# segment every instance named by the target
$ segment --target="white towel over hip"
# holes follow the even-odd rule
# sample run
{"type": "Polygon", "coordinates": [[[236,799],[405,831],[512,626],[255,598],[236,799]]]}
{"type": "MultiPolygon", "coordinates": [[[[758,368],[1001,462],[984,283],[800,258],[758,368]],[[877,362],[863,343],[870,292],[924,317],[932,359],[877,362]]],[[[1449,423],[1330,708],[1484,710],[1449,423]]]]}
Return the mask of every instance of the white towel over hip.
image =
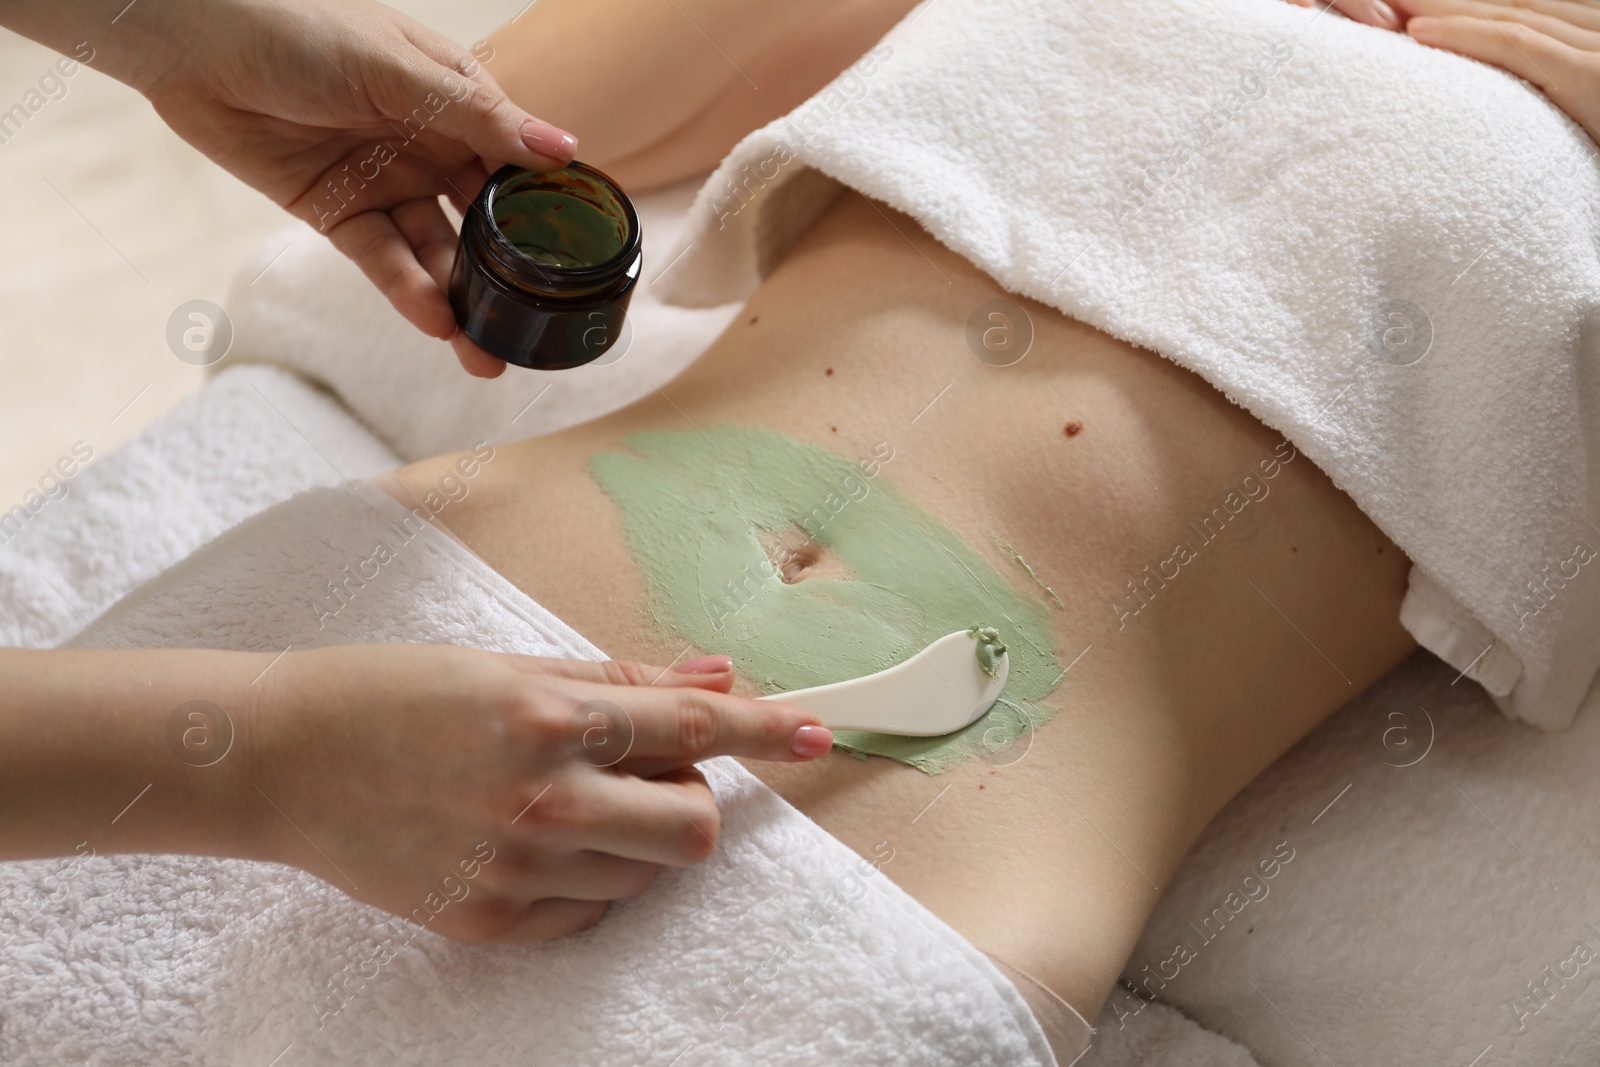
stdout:
{"type": "MultiPolygon", "coordinates": [[[[304,872],[274,865],[178,856],[117,856],[0,865],[0,898],[14,914],[0,977],[0,1061],[19,1064],[184,1063],[263,1065],[523,1062],[540,1066],[831,1064],[1045,1067],[1054,1063],[1043,1032],[1016,989],[987,958],[893,883],[893,830],[869,858],[857,856],[729,758],[703,764],[724,814],[717,855],[693,870],[664,870],[644,896],[616,904],[598,927],[548,944],[477,947],[455,942],[361,904],[304,872]]],[[[368,485],[305,492],[244,522],[126,596],[78,639],[84,645],[217,647],[270,652],[359,641],[443,642],[535,655],[602,658],[593,646],[445,535],[368,485]]]]}

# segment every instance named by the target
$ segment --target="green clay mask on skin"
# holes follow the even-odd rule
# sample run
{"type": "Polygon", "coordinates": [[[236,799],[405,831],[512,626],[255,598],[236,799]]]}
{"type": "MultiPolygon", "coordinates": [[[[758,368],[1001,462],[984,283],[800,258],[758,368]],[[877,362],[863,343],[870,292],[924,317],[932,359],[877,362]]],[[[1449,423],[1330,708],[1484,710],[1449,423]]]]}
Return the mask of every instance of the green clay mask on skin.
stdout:
{"type": "Polygon", "coordinates": [[[993,629],[981,647],[1003,648],[1010,660],[1008,683],[990,713],[960,732],[932,738],[836,732],[836,745],[855,754],[883,755],[934,775],[967,758],[997,753],[1047,720],[1053,711],[1040,703],[1061,678],[1048,611],[1038,600],[1016,592],[986,560],[951,530],[878,479],[880,466],[894,455],[886,444],[861,464],[769,431],[725,425],[696,432],[640,432],[621,442],[630,452],[601,452],[591,459],[591,474],[619,509],[629,544],[650,591],[656,620],[699,648],[732,655],[737,669],[771,694],[856,678],[894,666],[952,631],[993,629]],[[771,558],[768,546],[787,541],[813,544],[829,554],[845,576],[783,581],[790,562],[771,558]]]}

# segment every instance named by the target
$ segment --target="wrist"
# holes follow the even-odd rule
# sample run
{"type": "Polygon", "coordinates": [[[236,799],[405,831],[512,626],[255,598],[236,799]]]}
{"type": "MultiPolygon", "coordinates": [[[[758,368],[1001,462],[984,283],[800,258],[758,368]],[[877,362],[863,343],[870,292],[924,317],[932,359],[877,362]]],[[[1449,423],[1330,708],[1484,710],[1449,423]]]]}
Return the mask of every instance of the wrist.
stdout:
{"type": "Polygon", "coordinates": [[[236,785],[241,807],[237,819],[241,840],[250,842],[254,853],[248,858],[301,865],[288,857],[301,857],[305,846],[283,808],[297,808],[298,793],[297,774],[308,764],[303,753],[308,728],[302,710],[314,704],[311,690],[315,675],[308,678],[303,668],[307,652],[289,652],[279,657],[265,656],[255,669],[245,710],[249,747],[238,770],[244,776],[236,785]]]}
{"type": "Polygon", "coordinates": [[[0,24],[144,93],[163,76],[175,68],[198,32],[205,9],[195,0],[140,0],[131,4],[126,0],[13,0],[0,6],[0,24]]]}
{"type": "Polygon", "coordinates": [[[262,772],[262,744],[259,725],[264,717],[263,691],[256,679],[273,663],[273,655],[209,650],[156,650],[128,653],[151,680],[143,699],[134,685],[123,689],[138,702],[128,712],[132,720],[119,732],[129,754],[153,743],[158,746],[154,759],[142,770],[151,787],[141,804],[148,803],[150,809],[127,829],[117,851],[181,852],[244,859],[273,859],[277,854],[269,808],[263,804],[253,784],[262,772]]]}
{"type": "MultiPolygon", "coordinates": [[[[115,23],[96,23],[86,30],[80,30],[79,37],[96,52],[90,65],[148,97],[156,85],[183,65],[183,58],[201,48],[199,41],[206,20],[221,17],[226,1],[203,5],[190,0],[140,0],[130,5],[124,0],[105,0],[114,11],[115,23]]],[[[98,6],[102,0],[92,0],[98,6]]]]}
{"type": "Polygon", "coordinates": [[[257,699],[250,683],[272,657],[202,650],[68,649],[49,651],[0,650],[0,687],[9,694],[0,714],[0,859],[66,855],[81,843],[99,853],[170,852],[262,859],[271,841],[261,830],[261,807],[252,790],[257,699]]]}
{"type": "Polygon", "coordinates": [[[172,694],[161,712],[164,746],[171,759],[168,783],[174,801],[200,814],[188,831],[193,836],[185,850],[239,859],[274,860],[282,854],[274,814],[262,798],[257,785],[278,765],[271,755],[272,738],[263,736],[263,725],[272,722],[271,692],[262,682],[276,667],[276,655],[214,651],[182,653],[190,660],[183,671],[185,691],[194,695],[172,694]]]}

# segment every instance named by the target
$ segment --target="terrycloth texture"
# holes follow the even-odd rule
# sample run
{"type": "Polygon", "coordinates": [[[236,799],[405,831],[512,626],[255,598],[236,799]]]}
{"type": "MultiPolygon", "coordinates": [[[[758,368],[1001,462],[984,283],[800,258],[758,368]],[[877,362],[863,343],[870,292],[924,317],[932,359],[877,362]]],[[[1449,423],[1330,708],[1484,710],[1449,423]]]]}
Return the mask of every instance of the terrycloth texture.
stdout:
{"type": "MultiPolygon", "coordinates": [[[[1582,868],[1597,809],[1593,768],[1600,759],[1600,733],[1584,725],[1559,737],[1540,736],[1494,716],[1482,695],[1450,682],[1454,675],[1419,655],[1317,733],[1221,814],[1172,883],[1128,969],[1132,979],[1171,954],[1167,934],[1203,917],[1225,897],[1231,878],[1286,838],[1301,851],[1263,906],[1205,948],[1208,976],[1189,970],[1161,995],[1250,1047],[1277,1048],[1295,1037],[1291,1027],[1240,979],[1249,977],[1332,1057],[1331,1041],[1365,1042],[1372,1051],[1334,1062],[1466,1063],[1492,1041],[1485,1063],[1580,1064],[1596,1042],[1583,984],[1569,983],[1528,1026],[1540,1046],[1502,1062],[1499,1053],[1519,1049],[1515,1017],[1506,1004],[1566,958],[1583,925],[1585,903],[1550,860],[1582,868]],[[1506,877],[1521,858],[1448,784],[1412,776],[1446,753],[1463,753],[1471,777],[1454,780],[1564,890],[1518,893],[1506,877]],[[1418,703],[1432,710],[1442,744],[1414,769],[1375,765],[1410,761],[1402,743],[1426,743],[1418,703]],[[1481,1025],[1484,1041],[1461,1057],[1462,1033],[1481,1025]],[[1310,821],[1347,782],[1355,786],[1313,826],[1310,821]],[[1318,941],[1309,956],[1297,948],[1307,928],[1318,941]],[[1365,794],[1359,818],[1335,817],[1365,794]],[[1387,917],[1378,936],[1363,936],[1376,915],[1387,917]],[[1295,862],[1309,872],[1291,883],[1295,862]],[[1394,839],[1413,820],[1412,837],[1394,839]]],[[[275,380],[274,402],[295,424],[308,427],[326,398],[267,368],[232,370],[139,438],[77,477],[63,509],[92,508],[93,522],[39,524],[0,552],[10,583],[21,568],[45,569],[63,588],[113,599],[167,561],[158,556],[216,517],[182,510],[155,540],[144,502],[195,497],[247,514],[271,504],[284,487],[273,466],[245,467],[271,455],[311,485],[325,482],[327,466],[287,422],[251,418],[261,399],[246,382],[275,380]]],[[[92,1036],[89,1020],[120,1042],[131,1034],[105,1025],[138,1014],[137,1041],[150,1046],[167,1027],[188,1028],[201,1007],[192,1000],[222,973],[208,958],[191,970],[170,970],[164,958],[121,961],[163,945],[175,929],[162,910],[183,907],[184,893],[212,893],[210,876],[172,880],[111,869],[83,878],[0,883],[5,939],[47,920],[57,933],[51,946],[25,956],[28,972],[57,975],[64,1005],[95,1004],[92,1017],[74,1009],[79,1042],[92,1036]],[[29,918],[64,881],[70,895],[41,918],[29,918]],[[93,916],[104,936],[69,933],[93,916]],[[132,901],[139,916],[115,917],[117,900],[132,901]]],[[[1125,1020],[1135,1006],[1120,992],[1095,1022],[1099,1031],[1082,1067],[1252,1067],[1246,1056],[1160,1002],[1125,1020]]],[[[32,1016],[19,1010],[0,1026],[0,1059],[21,1063],[124,1062],[105,1047],[84,1056],[26,1041],[32,1016]]],[[[37,633],[11,614],[8,596],[0,620],[12,642],[51,645],[80,625],[67,609],[41,617],[37,633]]],[[[327,433],[312,435],[334,463],[353,472],[359,447],[340,452],[327,433]]],[[[1307,1044],[1263,1063],[1324,1064],[1307,1044]]],[[[313,976],[325,981],[346,961],[313,976]]]]}
{"type": "MultiPolygon", "coordinates": [[[[1593,983],[1600,970],[1600,881],[1595,878],[1600,802],[1600,715],[1583,714],[1565,734],[1549,735],[1496,715],[1480,692],[1452,682],[1457,672],[1420,653],[1325,724],[1248,786],[1210,825],[1169,884],[1124,973],[1158,998],[1277,1067],[1326,1067],[1331,1064],[1455,1065],[1488,1067],[1593,1067],[1600,1038],[1593,983]],[[1271,881],[1245,881],[1281,842],[1296,854],[1271,881]],[[1195,958],[1179,964],[1179,944],[1188,946],[1195,958]]],[[[1132,995],[1120,990],[1096,1022],[1100,1041],[1113,1042],[1151,1022],[1132,995]]]]}
{"type": "MultiPolygon", "coordinates": [[[[333,401],[292,374],[264,366],[247,365],[223,372],[206,389],[129,443],[70,480],[68,497],[47,507],[0,554],[0,630],[7,644],[40,647],[58,644],[134,587],[185,556],[233,524],[305,488],[342,483],[338,471],[360,479],[399,462],[333,401]],[[84,614],[51,592],[45,578],[64,591],[84,614]]],[[[212,895],[216,879],[206,872],[175,877],[169,867],[147,865],[132,874],[118,865],[83,867],[68,862],[53,881],[34,872],[8,882],[11,867],[0,867],[0,901],[7,905],[1,937],[10,942],[19,926],[49,922],[61,936],[27,956],[20,978],[0,967],[0,988],[14,989],[47,972],[72,1019],[90,1018],[75,1006],[84,1004],[110,1039],[126,1044],[131,1034],[103,1024],[139,1016],[131,1048],[172,1048],[178,1041],[166,1028],[188,1029],[199,1013],[227,1034],[248,1025],[255,1009],[210,998],[218,966],[208,954],[193,966],[173,963],[165,948],[174,935],[194,944],[185,919],[162,912],[185,908],[186,894],[212,895]],[[106,932],[88,941],[66,933],[64,927],[92,912],[106,932]],[[63,885],[70,886],[70,897],[33,915],[63,885]],[[144,916],[116,914],[124,905],[144,916]],[[137,904],[126,896],[131,886],[140,896],[137,904]]],[[[1108,1067],[1254,1067],[1241,1050],[1213,1062],[1203,1050],[1229,1045],[1164,1005],[1152,1005],[1138,1030],[1103,1032],[1084,1061],[1108,1067]]],[[[27,1064],[121,1059],[68,1042],[54,1051],[59,1032],[0,1024],[0,1060],[27,1064]]],[[[331,282],[353,299],[367,287],[359,275],[329,277],[322,268],[343,258],[330,254],[280,262],[294,288],[341,303],[322,288],[331,282]]],[[[464,441],[494,416],[482,398],[459,397],[439,408],[455,420],[453,441],[464,441]]],[[[404,390],[408,375],[427,374],[437,350],[414,342],[386,390],[404,390]]],[[[340,369],[344,358],[366,358],[362,352],[324,346],[321,368],[354,389],[366,382],[340,369]]],[[[336,322],[323,320],[326,330],[380,328],[391,314],[385,305],[336,322]]],[[[281,319],[251,318],[271,328],[308,329],[288,315],[293,292],[263,290],[280,304],[281,319]]],[[[708,315],[681,340],[691,354],[710,342],[722,323],[708,315]]],[[[636,379],[686,355],[657,345],[655,361],[632,361],[625,370],[636,379]]],[[[235,290],[255,299],[248,281],[261,271],[257,264],[245,269],[235,290]]],[[[283,244],[268,241],[259,259],[267,263],[283,244]]],[[[324,981],[338,976],[342,961],[317,974],[324,981]]],[[[261,895],[280,907],[280,885],[261,895]]],[[[233,303],[236,321],[256,313],[233,303]]]]}
{"type": "Polygon", "coordinates": [[[1097,1033],[1093,1043],[1076,1066],[1062,1063],[1061,1067],[1263,1067],[1244,1046],[1203,1028],[1174,1008],[1158,1003],[1150,1003],[1138,1017],[1139,1025],[1119,1028],[1117,1017],[1106,1011],[1095,1022],[1097,1033]]]}
{"type": "Polygon", "coordinates": [[[165,569],[235,523],[302,490],[366,477],[398,465],[398,460],[327,395],[286,371],[261,365],[228,370],[156,424],[109,455],[102,456],[65,483],[65,495],[40,507],[0,548],[0,646],[51,647],[72,636],[134,586],[165,569]]]}
{"type": "MultiPolygon", "coordinates": [[[[1326,1064],[1292,1029],[1299,1025],[1335,1062],[1467,1063],[1493,1040],[1482,1063],[1585,1064],[1596,1043],[1585,968],[1528,1025],[1537,1042],[1524,1054],[1509,1001],[1569,956],[1587,901],[1547,861],[1554,857],[1580,871],[1594,833],[1594,767],[1600,759],[1600,735],[1583,726],[1552,740],[1489,715],[1488,702],[1420,655],[1318,732],[1222,813],[1176,876],[1128,970],[1131,980],[1172,953],[1164,934],[1202,918],[1226,896],[1229,878],[1286,838],[1301,850],[1249,923],[1214,940],[1201,961],[1220,985],[1189,969],[1161,995],[1260,1052],[1261,1063],[1326,1064]],[[1563,891],[1507,891],[1517,854],[1448,784],[1405,780],[1447,751],[1462,754],[1471,777],[1454,781],[1563,891]],[[1409,771],[1375,764],[1410,759],[1382,748],[1383,733],[1399,724],[1419,738],[1418,702],[1433,711],[1444,745],[1409,771]],[[1309,822],[1346,782],[1356,785],[1312,827],[1309,822]],[[1291,1026],[1242,980],[1247,976],[1295,1021],[1291,1026]],[[1335,818],[1369,789],[1361,818],[1335,818]],[[1393,837],[1415,811],[1417,831],[1410,839],[1393,837]],[[1309,954],[1298,949],[1303,929],[1316,939],[1309,954]],[[1385,916],[1380,933],[1366,937],[1374,915],[1385,916]],[[1272,949],[1262,952],[1257,939],[1270,931],[1272,949]]],[[[324,397],[278,371],[249,367],[228,371],[191,402],[71,481],[69,499],[47,506],[0,555],[0,626],[9,644],[55,645],[83,623],[33,572],[49,576],[90,615],[230,524],[301,489],[340,481],[318,450],[353,479],[393,464],[377,443],[324,397]],[[250,381],[260,384],[290,421],[269,419],[250,381]]],[[[86,884],[80,875],[50,918],[56,939],[27,965],[61,977],[62,1006],[95,1003],[93,1015],[72,1014],[79,1031],[59,1055],[43,1042],[29,1043],[32,1015],[21,1007],[0,1022],[0,1061],[22,1063],[125,1062],[105,1044],[78,1056],[96,1026],[120,1042],[130,1034],[106,1023],[137,1017],[132,1062],[177,1062],[138,1054],[167,1028],[189,1028],[201,1009],[190,999],[224,974],[209,960],[176,975],[160,962],[124,969],[129,954],[162,947],[165,902],[212,892],[209,876],[172,883],[111,869],[86,884]],[[112,919],[111,892],[143,914],[112,919]]],[[[1246,1054],[1157,1002],[1119,1026],[1119,1013],[1133,1010],[1120,993],[1096,1021],[1099,1032],[1081,1067],[1252,1067],[1246,1054]]],[[[34,881],[25,887],[0,882],[5,937],[42,919],[26,919],[53,884],[34,881]]],[[[459,425],[449,447],[463,445],[489,417],[453,394],[438,407],[459,425]]],[[[427,351],[406,352],[392,383],[341,377],[341,389],[395,391],[416,371],[427,351]]],[[[358,300],[366,285],[358,275],[338,279],[343,299],[358,300]]],[[[349,322],[352,330],[382,323],[390,313],[382,307],[349,322]]],[[[308,271],[296,285],[334,284],[326,275],[308,271]]],[[[327,981],[346,963],[342,958],[310,977],[327,981]]],[[[277,329],[297,329],[286,301],[277,329]]],[[[258,290],[291,261],[292,253],[261,279],[258,290]]],[[[336,365],[343,354],[331,347],[317,358],[336,365]]]]}
{"type": "MultiPolygon", "coordinates": [[[[46,647],[60,643],[134,587],[178,561],[231,525],[306,489],[367,476],[398,462],[336,403],[292,374],[260,365],[229,370],[141,435],[71,479],[67,497],[44,508],[0,552],[0,627],[8,646],[46,647]]],[[[0,865],[0,941],[19,949],[0,970],[0,995],[18,1009],[0,1022],[0,1062],[24,1064],[127,1062],[110,1050],[113,1041],[128,1051],[165,1049],[143,1062],[183,1062],[173,1048],[191,1048],[196,1017],[228,1034],[250,1026],[256,1009],[224,998],[216,989],[217,975],[236,972],[209,949],[190,962],[184,954],[200,945],[183,910],[217,891],[215,871],[176,873],[164,860],[132,867],[132,861],[81,865],[68,860],[59,865],[0,865]],[[59,999],[39,1013],[34,983],[49,983],[59,999]],[[88,1049],[93,1023],[105,1034],[105,1043],[88,1049]],[[64,1012],[76,1030],[65,1039],[59,1025],[64,1012]],[[93,935],[73,932],[93,920],[93,935]]],[[[1198,1052],[1219,1042],[1171,1008],[1153,1005],[1137,1032],[1103,1034],[1090,1054],[1101,1067],[1211,1067],[1198,1052]]],[[[255,897],[274,908],[290,907],[282,883],[274,881],[255,897]]],[[[348,960],[333,958],[310,978],[334,980],[348,960]]],[[[1248,1061],[1228,1059],[1216,1067],[1235,1067],[1248,1061]]],[[[237,1062],[242,1055],[207,1062],[237,1062]]]]}
{"type": "Polygon", "coordinates": [[[1427,647],[1484,685],[1507,713],[1552,729],[1570,723],[1600,662],[1600,529],[1590,523],[1600,491],[1600,262],[1595,251],[1600,175],[1588,137],[1534,89],[1505,73],[1344,19],[1272,0],[936,0],[917,9],[860,62],[807,104],[742,141],[701,191],[663,298],[693,305],[745,297],[830,195],[831,178],[902,210],[1005,286],[1190,368],[1298,445],[1416,562],[1403,621],[1427,647]]]}
{"type": "MultiPolygon", "coordinates": [[[[41,902],[35,915],[13,928],[0,988],[9,1016],[29,1023],[0,1030],[0,1059],[21,1063],[393,1064],[498,1062],[512,1049],[525,1063],[615,1065],[684,1061],[702,1065],[878,1063],[1042,1067],[1054,1061],[1021,997],[986,958],[884,877],[894,846],[886,841],[868,861],[858,857],[727,758],[706,764],[725,819],[716,857],[689,871],[663,871],[648,895],[614,906],[604,924],[544,946],[471,947],[408,927],[305,874],[276,866],[186,857],[122,857],[1,867],[5,900],[41,902]]],[[[129,646],[201,644],[259,651],[373,640],[444,641],[533,654],[598,658],[599,651],[445,536],[367,485],[310,491],[247,520],[119,602],[81,641],[129,646]],[[382,541],[395,556],[332,617],[321,611],[322,585],[382,541]]]]}
{"type": "Polygon", "coordinates": [[[544,434],[608,413],[651,393],[694,361],[737,310],[737,306],[693,310],[663,305],[655,294],[655,280],[673,265],[661,254],[676,238],[698,183],[692,182],[635,197],[644,243],[645,275],[631,302],[622,340],[596,364],[555,373],[511,367],[499,378],[485,381],[464,375],[448,345],[421,334],[398,315],[352,263],[306,226],[293,227],[263,244],[233,280],[227,305],[235,327],[235,342],[227,363],[265,362],[287,367],[329,387],[402,458],[412,461],[470,447],[480,439],[496,443],[544,434]]]}

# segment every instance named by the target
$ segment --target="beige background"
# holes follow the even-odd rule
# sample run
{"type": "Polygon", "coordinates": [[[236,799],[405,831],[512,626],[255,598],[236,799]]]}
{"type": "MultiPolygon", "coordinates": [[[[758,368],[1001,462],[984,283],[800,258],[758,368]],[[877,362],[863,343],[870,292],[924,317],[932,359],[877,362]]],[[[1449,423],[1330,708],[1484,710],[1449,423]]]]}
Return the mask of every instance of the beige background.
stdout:
{"type": "MultiPolygon", "coordinates": [[[[87,68],[80,68],[65,96],[45,104],[0,151],[0,322],[0,511],[8,510],[79,439],[103,456],[201,386],[204,372],[176,359],[166,345],[166,322],[177,305],[197,297],[221,303],[231,277],[250,249],[291,220],[270,202],[209,162],[170,132],[140,95],[87,68]]],[[[523,9],[525,0],[396,0],[393,6],[467,45],[523,9]]],[[[49,50],[0,29],[0,112],[21,100],[58,58],[49,50]]]]}

